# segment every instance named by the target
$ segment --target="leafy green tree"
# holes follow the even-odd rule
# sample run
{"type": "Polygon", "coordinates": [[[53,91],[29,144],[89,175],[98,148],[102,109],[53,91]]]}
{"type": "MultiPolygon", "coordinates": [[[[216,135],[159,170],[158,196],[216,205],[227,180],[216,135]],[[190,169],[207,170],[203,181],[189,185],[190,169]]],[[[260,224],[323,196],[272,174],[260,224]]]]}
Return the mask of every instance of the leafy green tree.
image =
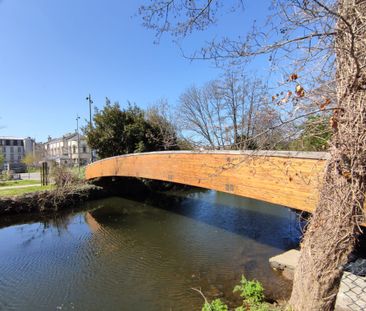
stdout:
{"type": "Polygon", "coordinates": [[[105,107],[101,110],[96,112],[93,119],[95,123],[93,127],[88,126],[83,129],[90,147],[97,150],[98,155],[102,158],[131,153],[163,150],[172,149],[172,146],[166,147],[159,127],[148,121],[143,110],[129,103],[127,109],[122,109],[118,103],[111,104],[107,98],[105,107]]]}
{"type": "Polygon", "coordinates": [[[162,99],[156,104],[148,109],[145,114],[145,118],[151,127],[153,135],[150,135],[150,137],[158,146],[159,150],[173,150],[180,149],[179,144],[180,144],[179,140],[177,136],[177,128],[174,121],[172,116],[169,113],[169,106],[167,101],[162,99]]]}
{"type": "Polygon", "coordinates": [[[39,163],[40,159],[40,157],[31,153],[27,153],[23,159],[22,158],[22,163],[24,163],[27,167],[28,172],[37,167],[39,163]]]}
{"type": "Polygon", "coordinates": [[[330,140],[332,135],[332,131],[329,125],[329,117],[319,116],[310,116],[299,128],[301,132],[300,137],[291,142],[289,149],[293,150],[306,151],[324,151],[328,149],[328,144],[330,140]]]}

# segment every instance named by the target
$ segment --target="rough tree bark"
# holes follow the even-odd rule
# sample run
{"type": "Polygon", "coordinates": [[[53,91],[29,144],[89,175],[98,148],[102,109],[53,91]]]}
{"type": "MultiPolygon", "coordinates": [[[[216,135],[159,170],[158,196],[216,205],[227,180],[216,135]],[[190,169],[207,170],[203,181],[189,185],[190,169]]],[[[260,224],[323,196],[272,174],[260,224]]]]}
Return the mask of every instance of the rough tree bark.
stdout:
{"type": "Polygon", "coordinates": [[[366,0],[339,0],[338,12],[329,12],[336,15],[338,19],[336,32],[337,92],[338,106],[331,120],[334,132],[331,150],[331,157],[327,165],[318,204],[303,239],[300,261],[296,270],[290,305],[297,311],[333,310],[336,296],[342,272],[342,265],[346,263],[348,258],[354,247],[358,232],[358,224],[360,220],[365,199],[366,183],[366,35],[366,0]]]}

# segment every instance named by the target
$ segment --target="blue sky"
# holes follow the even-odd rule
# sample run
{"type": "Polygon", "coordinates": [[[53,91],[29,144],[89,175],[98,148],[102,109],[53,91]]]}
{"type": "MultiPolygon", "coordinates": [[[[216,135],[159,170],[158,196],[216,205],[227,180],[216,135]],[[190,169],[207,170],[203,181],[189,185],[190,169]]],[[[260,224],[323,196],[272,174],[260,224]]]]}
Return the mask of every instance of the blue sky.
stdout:
{"type": "MultiPolygon", "coordinates": [[[[76,114],[80,115],[84,124],[89,115],[88,106],[85,98],[90,92],[97,107],[102,108],[106,95],[113,101],[119,101],[122,106],[129,100],[144,108],[162,98],[166,98],[172,106],[176,105],[180,94],[188,87],[194,84],[200,85],[219,76],[223,72],[210,62],[202,61],[190,62],[182,57],[180,51],[169,36],[165,36],[158,45],[154,44],[154,32],[142,27],[140,17],[136,15],[138,7],[144,1],[98,0],[0,0],[0,135],[27,136],[35,137],[39,141],[45,141],[48,135],[56,137],[76,129],[76,114]]],[[[205,40],[213,36],[234,35],[245,32],[250,26],[253,19],[263,19],[267,14],[268,0],[247,1],[246,11],[223,16],[219,25],[206,32],[193,35],[183,43],[187,51],[200,47],[205,40]]],[[[257,73],[265,70],[266,66],[265,62],[258,62],[254,65],[257,73]]]]}

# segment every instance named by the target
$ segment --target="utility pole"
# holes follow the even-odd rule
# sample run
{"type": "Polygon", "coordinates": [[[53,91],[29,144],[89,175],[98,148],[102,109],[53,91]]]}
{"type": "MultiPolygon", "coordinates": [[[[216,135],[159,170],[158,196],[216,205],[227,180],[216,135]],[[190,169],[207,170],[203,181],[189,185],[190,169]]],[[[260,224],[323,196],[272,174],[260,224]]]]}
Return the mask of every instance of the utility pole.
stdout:
{"type": "MultiPolygon", "coordinates": [[[[89,93],[88,97],[86,97],[87,102],[88,100],[89,106],[90,119],[89,123],[90,131],[92,128],[92,112],[91,107],[93,103],[92,98],[91,100],[91,96],[89,93]]],[[[93,162],[93,152],[92,148],[90,148],[91,162],[93,162]]]]}
{"type": "Polygon", "coordinates": [[[78,114],[76,118],[77,128],[77,146],[78,160],[78,164],[79,176],[80,174],[80,142],[79,125],[79,120],[80,118],[78,114]]]}

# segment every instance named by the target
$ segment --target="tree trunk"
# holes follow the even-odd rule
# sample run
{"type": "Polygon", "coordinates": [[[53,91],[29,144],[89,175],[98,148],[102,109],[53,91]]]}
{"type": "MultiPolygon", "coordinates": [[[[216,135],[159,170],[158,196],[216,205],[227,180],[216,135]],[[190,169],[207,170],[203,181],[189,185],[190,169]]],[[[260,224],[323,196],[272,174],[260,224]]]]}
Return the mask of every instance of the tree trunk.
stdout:
{"type": "Polygon", "coordinates": [[[300,259],[296,270],[290,304],[296,311],[322,311],[333,310],[336,296],[342,274],[342,269],[354,247],[358,232],[358,223],[360,222],[365,199],[366,169],[366,15],[366,0],[339,0],[337,30],[335,42],[335,47],[337,66],[337,73],[336,77],[338,106],[331,120],[334,133],[330,152],[331,156],[326,168],[319,199],[318,205],[309,224],[303,239],[300,259]]]}

